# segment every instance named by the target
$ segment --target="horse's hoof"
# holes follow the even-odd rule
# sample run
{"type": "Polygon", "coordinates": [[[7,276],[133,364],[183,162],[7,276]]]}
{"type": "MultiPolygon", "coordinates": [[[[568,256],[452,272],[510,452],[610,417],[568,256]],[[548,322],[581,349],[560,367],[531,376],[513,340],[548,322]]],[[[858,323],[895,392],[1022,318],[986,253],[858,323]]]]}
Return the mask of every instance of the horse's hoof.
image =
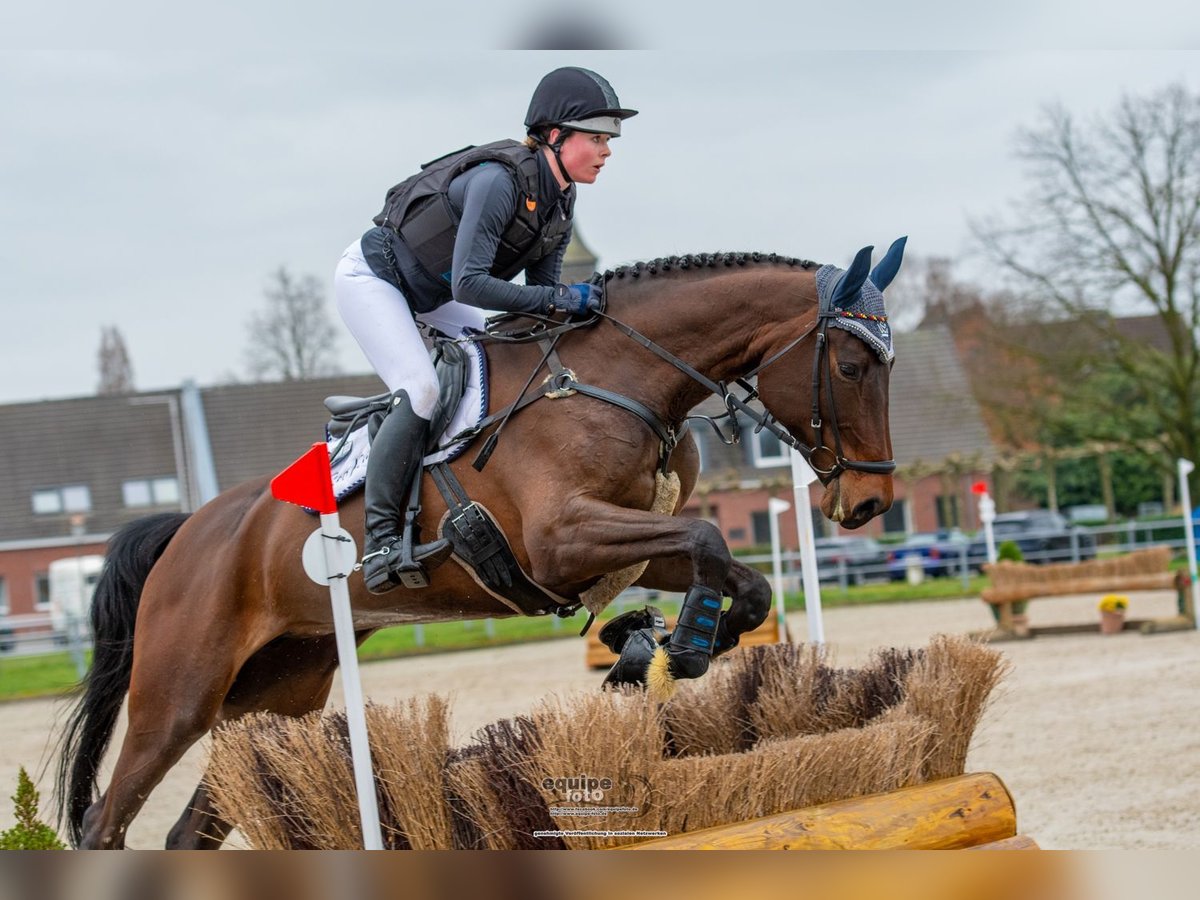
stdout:
{"type": "Polygon", "coordinates": [[[647,606],[643,609],[629,611],[617,616],[602,627],[597,638],[614,653],[621,654],[630,635],[641,629],[654,629],[656,638],[660,640],[666,636],[665,618],[660,610],[651,606],[647,606]]]}
{"type": "Polygon", "coordinates": [[[681,679],[691,679],[700,677],[706,673],[712,657],[705,651],[682,648],[668,644],[666,648],[669,659],[669,669],[671,677],[681,679]]]}
{"type": "Polygon", "coordinates": [[[604,686],[616,686],[626,684],[643,686],[647,684],[647,676],[650,665],[660,647],[654,628],[642,628],[634,631],[625,638],[618,661],[613,665],[603,682],[604,686]]]}

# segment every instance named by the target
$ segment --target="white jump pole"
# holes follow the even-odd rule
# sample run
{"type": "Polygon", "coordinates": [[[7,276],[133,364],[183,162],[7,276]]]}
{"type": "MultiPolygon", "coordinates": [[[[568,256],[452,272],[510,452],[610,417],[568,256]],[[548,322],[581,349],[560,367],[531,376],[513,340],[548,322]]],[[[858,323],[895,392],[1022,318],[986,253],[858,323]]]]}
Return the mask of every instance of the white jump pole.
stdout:
{"type": "Polygon", "coordinates": [[[382,850],[383,846],[367,729],[364,700],[358,666],[354,627],[347,580],[357,558],[357,549],[351,535],[340,526],[332,485],[327,447],[323,442],[316,445],[271,482],[272,494],[278,499],[304,506],[319,512],[321,527],[310,535],[303,548],[302,560],[305,571],[314,582],[327,585],[330,592],[336,642],[344,692],[353,767],[365,850],[382,850]]]}
{"type": "Polygon", "coordinates": [[[785,500],[773,497],[768,500],[769,523],[772,549],[774,602],[777,620],[779,642],[788,641],[782,569],[782,551],[779,522],[779,516],[791,508],[791,504],[785,500]]]}
{"type": "Polygon", "coordinates": [[[793,448],[790,452],[794,495],[794,504],[799,537],[806,614],[808,625],[809,642],[818,645],[824,645],[825,639],[815,547],[815,538],[812,521],[809,485],[817,480],[816,474],[800,454],[793,448]]]}
{"type": "Polygon", "coordinates": [[[1188,477],[1195,469],[1195,462],[1182,458],[1177,460],[1180,496],[1183,506],[1183,519],[1194,610],[1200,610],[1200,583],[1198,585],[1195,535],[1188,477]]]}

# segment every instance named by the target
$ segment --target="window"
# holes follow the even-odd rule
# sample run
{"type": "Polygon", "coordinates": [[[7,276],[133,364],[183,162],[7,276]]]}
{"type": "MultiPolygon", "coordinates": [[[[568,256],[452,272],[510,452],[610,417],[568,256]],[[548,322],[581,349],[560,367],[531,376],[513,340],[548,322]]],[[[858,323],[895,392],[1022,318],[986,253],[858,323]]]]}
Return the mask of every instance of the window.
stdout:
{"type": "Polygon", "coordinates": [[[764,428],[756,434],[750,431],[752,455],[754,465],[761,468],[790,465],[790,461],[786,448],[775,435],[764,428]]]}
{"type": "Polygon", "coordinates": [[[900,499],[896,499],[893,503],[889,510],[883,514],[883,529],[885,533],[906,532],[905,512],[906,500],[900,499]]]}
{"type": "Polygon", "coordinates": [[[755,511],[751,513],[751,522],[753,538],[754,545],[771,545],[770,520],[768,511],[755,511]]]}
{"type": "Polygon", "coordinates": [[[48,572],[40,572],[35,575],[35,610],[41,612],[49,611],[50,607],[50,581],[48,572]]]}
{"type": "Polygon", "coordinates": [[[731,542],[737,542],[744,541],[746,537],[746,532],[744,528],[739,527],[729,528],[727,540],[731,542]]]}
{"type": "Polygon", "coordinates": [[[955,495],[939,495],[936,500],[937,524],[939,529],[948,529],[960,527],[959,508],[959,497],[955,495]]]}
{"type": "Polygon", "coordinates": [[[818,538],[831,535],[836,527],[829,520],[825,518],[818,505],[810,508],[810,514],[812,525],[814,538],[818,538]]]}
{"type": "Polygon", "coordinates": [[[0,617],[6,616],[10,615],[10,607],[7,589],[7,583],[4,577],[0,575],[0,617]]]}
{"type": "Polygon", "coordinates": [[[58,487],[37,489],[33,492],[32,499],[33,512],[38,515],[87,512],[91,510],[90,490],[87,485],[68,485],[58,487]]]}
{"type": "Polygon", "coordinates": [[[174,505],[179,503],[180,497],[177,478],[170,477],[128,480],[122,483],[122,494],[125,507],[132,508],[154,506],[174,505]]]}

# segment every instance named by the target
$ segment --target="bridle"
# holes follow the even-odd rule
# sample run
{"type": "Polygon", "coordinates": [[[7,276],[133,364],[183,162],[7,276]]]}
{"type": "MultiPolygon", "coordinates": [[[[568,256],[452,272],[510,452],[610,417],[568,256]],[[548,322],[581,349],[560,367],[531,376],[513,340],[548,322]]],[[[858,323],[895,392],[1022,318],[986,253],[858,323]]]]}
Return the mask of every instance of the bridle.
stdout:
{"type": "Polygon", "coordinates": [[[849,459],[844,455],[833,391],[832,364],[828,350],[827,329],[834,319],[846,317],[861,318],[861,314],[851,313],[834,307],[826,300],[819,300],[817,322],[813,328],[796,338],[775,354],[734,382],[748,392],[740,398],[723,382],[713,381],[645,336],[604,312],[595,313],[722,399],[731,422],[732,439],[726,439],[712,417],[698,416],[687,417],[707,420],[725,443],[737,443],[739,435],[735,411],[739,411],[756,422],[755,432],[767,429],[783,443],[801,454],[823,482],[828,482],[848,470],[883,475],[890,475],[896,468],[895,460],[863,461],[849,459]],[[817,440],[817,446],[809,446],[794,436],[768,412],[759,412],[748,404],[759,396],[758,389],[748,381],[781,359],[814,333],[817,344],[813,357],[811,424],[817,440]],[[820,391],[822,379],[822,361],[824,361],[824,378],[829,415],[827,424],[820,413],[820,391]],[[832,448],[825,441],[826,423],[834,441],[832,448]]]}

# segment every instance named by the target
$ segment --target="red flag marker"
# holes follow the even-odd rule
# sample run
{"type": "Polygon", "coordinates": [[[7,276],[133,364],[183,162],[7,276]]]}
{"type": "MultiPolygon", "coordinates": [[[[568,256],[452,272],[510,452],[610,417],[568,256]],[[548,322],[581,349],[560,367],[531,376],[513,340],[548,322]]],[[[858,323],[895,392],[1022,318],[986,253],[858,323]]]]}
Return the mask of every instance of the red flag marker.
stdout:
{"type": "Polygon", "coordinates": [[[337,505],[333,490],[331,471],[327,445],[323,442],[318,442],[270,482],[271,493],[277,499],[313,509],[322,514],[332,514],[337,512],[337,505]]]}

